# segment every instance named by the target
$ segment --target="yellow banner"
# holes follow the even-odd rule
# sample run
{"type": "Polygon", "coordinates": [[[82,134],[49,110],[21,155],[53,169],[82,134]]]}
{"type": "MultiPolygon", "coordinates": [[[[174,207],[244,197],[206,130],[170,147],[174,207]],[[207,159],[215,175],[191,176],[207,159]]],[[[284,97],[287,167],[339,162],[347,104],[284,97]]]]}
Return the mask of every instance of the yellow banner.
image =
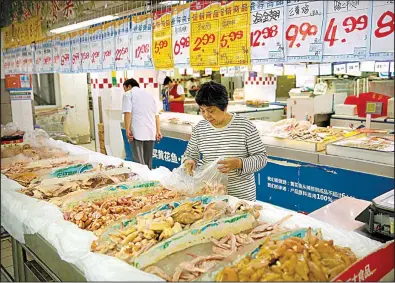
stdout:
{"type": "Polygon", "coordinates": [[[219,29],[220,9],[220,5],[218,2],[210,1],[195,1],[191,3],[191,29],[190,52],[190,65],[195,69],[202,70],[206,68],[211,68],[217,70],[219,66],[218,56],[219,54],[219,29]]]}
{"type": "Polygon", "coordinates": [[[42,34],[41,21],[39,16],[30,19],[21,23],[16,23],[13,25],[8,26],[2,29],[4,32],[4,48],[8,48],[26,45],[30,44],[33,42],[38,41],[42,39],[42,34]]]}
{"type": "Polygon", "coordinates": [[[170,69],[174,67],[172,52],[171,22],[171,8],[162,10],[153,13],[153,45],[152,50],[154,65],[156,69],[161,70],[165,69],[170,69]]]}
{"type": "Polygon", "coordinates": [[[221,1],[221,16],[219,22],[219,65],[222,66],[234,66],[249,65],[250,59],[250,1],[221,1]]]}

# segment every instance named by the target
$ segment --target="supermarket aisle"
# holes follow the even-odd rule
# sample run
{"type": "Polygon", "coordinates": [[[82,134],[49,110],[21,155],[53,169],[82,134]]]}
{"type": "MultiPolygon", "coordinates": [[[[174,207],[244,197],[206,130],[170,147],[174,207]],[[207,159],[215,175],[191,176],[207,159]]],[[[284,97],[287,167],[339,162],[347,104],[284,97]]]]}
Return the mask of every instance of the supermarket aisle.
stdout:
{"type": "MultiPolygon", "coordinates": [[[[12,254],[12,247],[10,238],[6,238],[1,240],[1,263],[2,267],[6,269],[6,270],[10,275],[12,278],[14,275],[13,263],[12,254]]],[[[1,282],[8,282],[8,281],[5,275],[1,271],[1,282]]]]}

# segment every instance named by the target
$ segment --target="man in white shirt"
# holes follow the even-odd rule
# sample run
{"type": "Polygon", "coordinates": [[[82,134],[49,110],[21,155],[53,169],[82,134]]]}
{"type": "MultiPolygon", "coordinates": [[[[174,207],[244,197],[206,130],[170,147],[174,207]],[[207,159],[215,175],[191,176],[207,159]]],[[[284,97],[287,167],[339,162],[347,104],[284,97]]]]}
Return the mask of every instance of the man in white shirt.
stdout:
{"type": "Polygon", "coordinates": [[[127,79],[123,85],[125,93],[123,97],[123,104],[124,124],[135,162],[146,165],[152,170],[152,161],[154,145],[155,140],[159,141],[162,137],[160,130],[160,126],[158,106],[154,96],[144,90],[140,89],[137,81],[133,79],[127,79]]]}
{"type": "Polygon", "coordinates": [[[196,95],[197,89],[198,91],[198,86],[196,80],[194,78],[190,78],[190,81],[189,79],[186,85],[188,93],[193,97],[197,96],[196,95]]]}

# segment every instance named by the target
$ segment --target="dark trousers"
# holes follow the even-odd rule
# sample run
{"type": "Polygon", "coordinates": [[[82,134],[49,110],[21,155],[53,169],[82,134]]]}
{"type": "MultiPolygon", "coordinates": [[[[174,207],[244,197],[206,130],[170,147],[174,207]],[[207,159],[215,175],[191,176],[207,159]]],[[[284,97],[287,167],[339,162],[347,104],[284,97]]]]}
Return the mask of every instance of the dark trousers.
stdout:
{"type": "Polygon", "coordinates": [[[135,162],[143,165],[147,165],[149,169],[152,169],[152,162],[154,145],[154,141],[141,141],[133,139],[135,140],[131,141],[130,140],[131,151],[132,149],[133,158],[135,162]]]}

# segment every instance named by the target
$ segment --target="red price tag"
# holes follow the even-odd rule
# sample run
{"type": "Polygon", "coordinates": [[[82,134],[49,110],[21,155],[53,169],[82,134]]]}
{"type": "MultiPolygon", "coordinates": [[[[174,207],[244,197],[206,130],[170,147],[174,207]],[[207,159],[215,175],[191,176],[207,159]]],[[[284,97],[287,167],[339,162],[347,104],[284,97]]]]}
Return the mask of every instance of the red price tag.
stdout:
{"type": "Polygon", "coordinates": [[[232,42],[236,40],[240,40],[243,39],[244,35],[243,31],[241,30],[236,32],[233,31],[228,34],[223,34],[221,38],[220,43],[221,48],[229,48],[229,42],[232,42]]]}
{"type": "Polygon", "coordinates": [[[91,62],[94,63],[95,63],[97,58],[99,57],[100,53],[99,51],[94,51],[93,53],[92,51],[91,62]]]}
{"type": "Polygon", "coordinates": [[[314,37],[318,34],[318,29],[317,25],[311,24],[308,22],[303,22],[302,24],[298,25],[291,24],[287,29],[286,32],[286,39],[289,43],[288,47],[291,48],[300,48],[303,42],[309,37],[314,37]]]}
{"type": "Polygon", "coordinates": [[[195,41],[193,47],[194,45],[193,51],[197,51],[201,49],[203,45],[204,46],[205,46],[209,44],[214,44],[216,40],[216,38],[215,34],[211,33],[212,34],[205,34],[202,36],[198,36],[195,41]]]}
{"type": "Polygon", "coordinates": [[[147,54],[151,51],[150,50],[149,44],[143,44],[139,46],[138,46],[135,51],[135,57],[140,59],[143,54],[147,54]]]}
{"type": "Polygon", "coordinates": [[[115,59],[116,61],[120,61],[123,56],[128,54],[128,47],[123,47],[119,49],[116,49],[116,55],[115,59]]]}
{"type": "Polygon", "coordinates": [[[173,51],[175,55],[183,54],[182,53],[182,49],[191,47],[190,46],[190,38],[189,36],[187,37],[181,37],[181,39],[180,40],[176,40],[175,42],[173,51]]]}
{"type": "Polygon", "coordinates": [[[72,59],[72,64],[74,65],[78,63],[79,61],[79,57],[80,59],[79,53],[75,53],[77,54],[73,54],[72,59]]]}
{"type": "Polygon", "coordinates": [[[266,39],[270,39],[276,37],[278,34],[278,26],[276,25],[274,25],[270,27],[266,27],[261,30],[256,30],[253,32],[251,32],[251,34],[250,41],[251,39],[250,45],[253,47],[265,46],[265,43],[266,39]]]}
{"type": "Polygon", "coordinates": [[[157,41],[155,42],[154,51],[156,54],[160,54],[160,51],[164,48],[168,47],[169,44],[167,40],[160,40],[162,41],[157,41]]]}
{"type": "Polygon", "coordinates": [[[81,52],[81,56],[82,60],[88,60],[90,56],[89,57],[89,52],[81,52]]]}
{"type": "MultiPolygon", "coordinates": [[[[44,59],[44,63],[45,65],[49,65],[51,62],[51,57],[50,56],[46,56],[44,59]]],[[[26,61],[27,63],[27,60],[26,61]]]]}
{"type": "Polygon", "coordinates": [[[112,52],[110,51],[112,50],[107,50],[105,51],[104,52],[104,59],[105,61],[107,57],[111,57],[112,52]]]}

